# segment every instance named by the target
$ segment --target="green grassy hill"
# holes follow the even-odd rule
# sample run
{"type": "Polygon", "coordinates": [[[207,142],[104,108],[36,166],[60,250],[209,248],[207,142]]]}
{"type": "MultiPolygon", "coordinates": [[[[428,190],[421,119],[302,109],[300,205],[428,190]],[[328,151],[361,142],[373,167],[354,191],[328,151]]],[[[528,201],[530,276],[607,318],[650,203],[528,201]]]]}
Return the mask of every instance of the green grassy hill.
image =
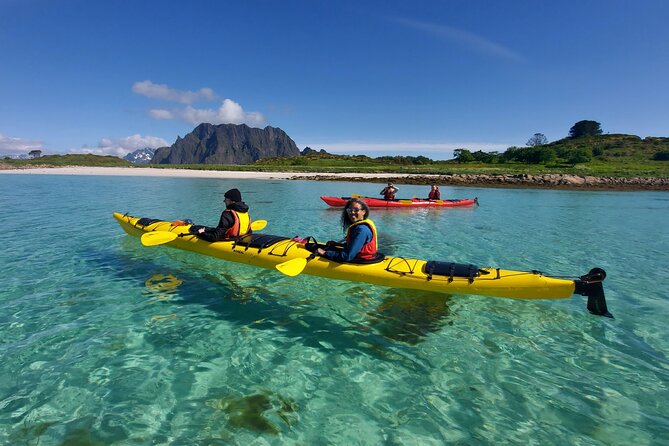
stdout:
{"type": "Polygon", "coordinates": [[[526,173],[530,174],[555,173],[600,176],[633,177],[669,177],[669,138],[651,137],[642,139],[636,135],[609,134],[571,139],[567,138],[537,147],[509,148],[505,153],[477,151],[472,154],[468,161],[455,159],[447,161],[435,161],[422,156],[407,156],[371,158],[363,155],[336,155],[313,152],[301,157],[285,158],[273,158],[260,160],[253,165],[264,168],[279,167],[300,170],[333,169],[341,171],[419,173],[428,174],[461,174],[526,173]],[[510,155],[519,152],[542,152],[543,150],[550,153],[544,162],[539,158],[518,161],[524,157],[514,157],[510,155]]]}
{"type": "Polygon", "coordinates": [[[36,167],[40,166],[53,167],[76,166],[107,167],[130,167],[135,165],[130,162],[114,156],[103,156],[87,154],[69,154],[67,155],[49,155],[34,159],[23,160],[21,159],[10,159],[6,158],[0,160],[0,164],[5,164],[11,167],[36,167]]]}
{"type": "Polygon", "coordinates": [[[643,139],[634,135],[616,134],[603,135],[571,139],[567,138],[550,143],[544,146],[553,148],[557,151],[575,149],[584,149],[592,151],[594,160],[614,162],[618,161],[633,162],[639,162],[652,161],[657,154],[665,152],[669,154],[669,138],[661,137],[648,137],[643,139]]]}

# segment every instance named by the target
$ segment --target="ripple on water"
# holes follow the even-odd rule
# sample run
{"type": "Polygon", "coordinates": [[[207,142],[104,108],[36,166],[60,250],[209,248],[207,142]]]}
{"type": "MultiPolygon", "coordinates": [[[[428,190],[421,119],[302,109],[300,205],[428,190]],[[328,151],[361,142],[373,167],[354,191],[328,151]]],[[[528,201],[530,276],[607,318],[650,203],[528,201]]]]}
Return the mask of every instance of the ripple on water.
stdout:
{"type": "MultiPolygon", "coordinates": [[[[111,216],[112,210],[168,219],[189,218],[212,224],[218,220],[221,193],[239,186],[256,217],[270,221],[265,233],[315,236],[320,240],[339,239],[338,211],[325,208],[318,195],[377,194],[377,184],[321,182],[90,177],[0,175],[0,186],[17,194],[2,197],[3,211],[10,224],[0,265],[4,280],[0,292],[0,443],[5,444],[564,444],[657,444],[669,437],[669,371],[664,282],[669,281],[669,236],[666,231],[666,193],[593,193],[446,187],[443,194],[455,197],[479,196],[481,207],[447,210],[371,211],[380,232],[381,247],[386,253],[517,269],[538,269],[556,274],[581,275],[595,265],[607,270],[606,293],[614,321],[588,315],[583,297],[554,301],[521,301],[457,295],[439,295],[305,276],[289,278],[272,271],[228,263],[163,247],[147,248],[122,232],[111,216]]],[[[424,187],[405,185],[401,189],[409,195],[422,195],[424,187]]]]}

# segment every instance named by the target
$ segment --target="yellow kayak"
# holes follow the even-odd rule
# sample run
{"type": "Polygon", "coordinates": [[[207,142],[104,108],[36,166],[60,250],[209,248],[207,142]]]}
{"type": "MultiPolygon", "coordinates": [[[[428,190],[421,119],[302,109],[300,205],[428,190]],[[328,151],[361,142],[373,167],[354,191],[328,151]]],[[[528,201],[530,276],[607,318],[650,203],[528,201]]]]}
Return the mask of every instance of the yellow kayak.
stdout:
{"type": "Polygon", "coordinates": [[[602,269],[594,268],[588,274],[573,280],[548,276],[538,271],[517,271],[438,261],[429,261],[404,257],[382,256],[373,263],[340,263],[314,255],[312,251],[321,245],[313,241],[297,240],[286,237],[255,233],[233,240],[210,243],[189,234],[189,224],[176,223],[154,219],[133,217],[126,214],[113,213],[125,233],[142,238],[142,243],[147,246],[162,244],[225,260],[271,269],[277,269],[286,275],[293,276],[301,273],[341,280],[364,282],[390,287],[422,290],[451,294],[470,294],[497,297],[527,299],[555,299],[568,298],[575,294],[588,295],[588,310],[594,314],[612,317],[607,309],[602,283],[606,275],[602,269]]]}

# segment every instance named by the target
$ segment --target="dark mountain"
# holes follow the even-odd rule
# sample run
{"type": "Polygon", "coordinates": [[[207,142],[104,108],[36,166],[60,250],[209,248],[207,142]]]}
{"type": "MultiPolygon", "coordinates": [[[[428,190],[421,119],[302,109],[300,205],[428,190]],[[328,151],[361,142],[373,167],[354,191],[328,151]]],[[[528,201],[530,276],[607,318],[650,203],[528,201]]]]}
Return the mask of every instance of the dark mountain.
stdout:
{"type": "Polygon", "coordinates": [[[123,157],[123,159],[137,164],[148,164],[151,160],[156,150],[157,149],[148,147],[136,150],[130,153],[123,157]]]}
{"type": "Polygon", "coordinates": [[[281,129],[268,126],[263,129],[251,128],[244,124],[240,125],[228,124],[215,125],[203,123],[199,125],[190,133],[183,138],[178,137],[175,143],[171,146],[157,149],[151,161],[152,164],[250,164],[260,159],[274,157],[291,157],[300,156],[300,152],[293,140],[281,129]]]}
{"type": "Polygon", "coordinates": [[[301,151],[301,155],[303,156],[311,154],[317,154],[328,155],[330,154],[323,149],[322,149],[318,151],[313,149],[310,147],[304,147],[306,148],[301,151]]]}

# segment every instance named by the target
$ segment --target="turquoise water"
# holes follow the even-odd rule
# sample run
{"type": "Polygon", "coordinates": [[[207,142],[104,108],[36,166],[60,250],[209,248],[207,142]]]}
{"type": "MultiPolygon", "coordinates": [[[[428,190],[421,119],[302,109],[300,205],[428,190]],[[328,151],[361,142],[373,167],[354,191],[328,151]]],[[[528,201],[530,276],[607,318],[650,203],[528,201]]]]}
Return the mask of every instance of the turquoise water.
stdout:
{"type": "MultiPolygon", "coordinates": [[[[327,208],[318,195],[377,195],[381,185],[321,182],[0,174],[0,203],[5,240],[0,262],[0,445],[199,445],[238,444],[399,445],[480,444],[637,445],[666,444],[669,440],[669,352],[667,289],[669,278],[669,194],[658,192],[587,192],[443,187],[445,198],[480,198],[479,208],[438,210],[373,210],[384,253],[516,269],[536,269],[562,275],[582,275],[595,265],[608,271],[605,289],[613,320],[588,314],[583,297],[553,301],[527,301],[406,291],[303,275],[291,279],[273,271],[225,262],[164,247],[143,247],[137,238],[126,236],[112,217],[113,211],[164,219],[190,218],[200,223],[217,223],[224,190],[239,186],[255,218],[270,221],[264,232],[280,235],[312,235],[321,240],[339,238],[338,211],[327,208]]],[[[425,195],[428,187],[400,185],[402,196],[425,195]]]]}

